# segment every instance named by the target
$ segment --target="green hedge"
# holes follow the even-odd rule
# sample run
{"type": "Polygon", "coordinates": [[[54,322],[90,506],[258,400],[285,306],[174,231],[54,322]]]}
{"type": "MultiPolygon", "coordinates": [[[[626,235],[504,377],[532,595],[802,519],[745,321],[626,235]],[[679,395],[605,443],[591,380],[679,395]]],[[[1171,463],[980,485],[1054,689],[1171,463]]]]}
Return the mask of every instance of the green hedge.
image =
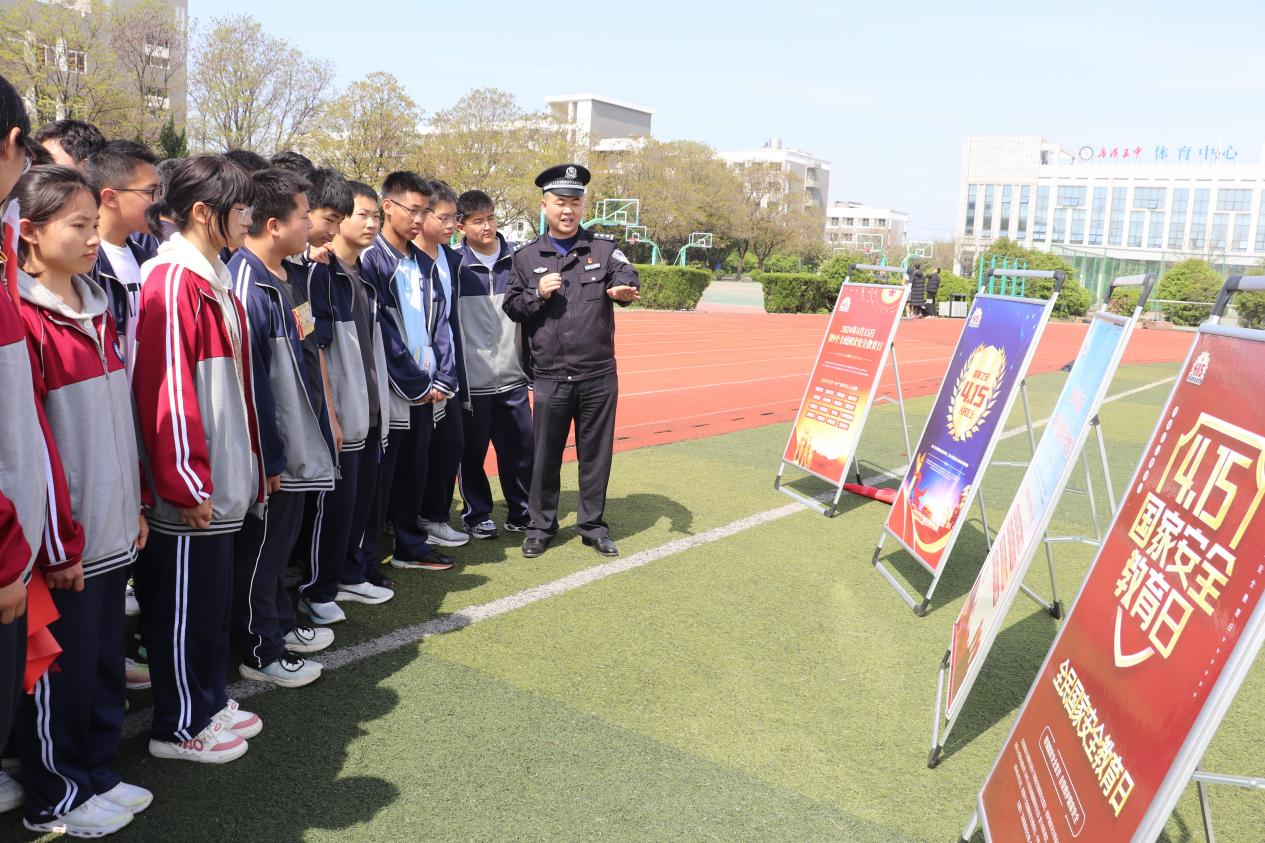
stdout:
{"type": "Polygon", "coordinates": [[[830,312],[840,284],[825,277],[808,273],[754,273],[753,279],[762,285],[765,309],[769,313],[809,313],[830,312]]]}
{"type": "MultiPolygon", "coordinates": [[[[1084,316],[1092,304],[1092,297],[1083,285],[1069,277],[1065,282],[1052,312],[1052,318],[1072,318],[1084,316]]],[[[1030,298],[1045,300],[1049,299],[1053,292],[1054,280],[1047,278],[1028,279],[1025,295],[1030,298]]]]}
{"type": "Polygon", "coordinates": [[[954,295],[966,295],[968,304],[972,301],[977,292],[977,283],[975,279],[965,277],[942,271],[940,285],[935,296],[935,303],[947,302],[951,301],[954,295]]]}
{"type": "Polygon", "coordinates": [[[1258,329],[1265,327],[1265,292],[1246,292],[1244,293],[1237,293],[1232,297],[1231,302],[1238,316],[1239,326],[1258,329]]]}
{"type": "Polygon", "coordinates": [[[635,265],[640,281],[640,304],[645,308],[661,310],[694,310],[713,277],[711,272],[701,268],[658,265],[635,265]]]}

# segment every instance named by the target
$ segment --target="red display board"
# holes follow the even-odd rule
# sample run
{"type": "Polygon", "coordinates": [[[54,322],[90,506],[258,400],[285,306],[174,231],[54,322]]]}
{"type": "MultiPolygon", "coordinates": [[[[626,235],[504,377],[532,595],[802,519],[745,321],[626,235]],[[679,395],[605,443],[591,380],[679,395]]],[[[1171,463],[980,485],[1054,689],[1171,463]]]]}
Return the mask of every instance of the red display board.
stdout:
{"type": "Polygon", "coordinates": [[[1265,583],[1265,518],[1261,512],[1265,477],[1265,333],[1205,327],[1198,338],[1107,537],[979,796],[979,813],[990,841],[1104,841],[1149,840],[1159,833],[1260,646],[1265,627],[1261,598],[1265,583]]]}
{"type": "Polygon", "coordinates": [[[794,464],[836,486],[841,484],[855,452],[863,425],[877,388],[904,305],[907,291],[905,286],[844,283],[841,288],[783,456],[784,462],[794,464]]]}

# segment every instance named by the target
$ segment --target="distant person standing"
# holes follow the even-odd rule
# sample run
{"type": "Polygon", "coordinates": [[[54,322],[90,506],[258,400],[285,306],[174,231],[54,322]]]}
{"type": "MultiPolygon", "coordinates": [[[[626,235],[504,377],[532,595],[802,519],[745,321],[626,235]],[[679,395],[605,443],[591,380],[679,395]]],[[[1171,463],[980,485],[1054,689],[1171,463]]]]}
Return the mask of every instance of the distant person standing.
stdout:
{"type": "Polygon", "coordinates": [[[919,263],[914,263],[909,271],[910,289],[909,303],[911,312],[915,317],[921,316],[926,302],[926,279],[919,263]]]}
{"type": "Polygon", "coordinates": [[[534,458],[529,498],[530,526],[521,550],[528,559],[542,555],[556,534],[562,457],[569,431],[574,423],[579,464],[580,494],[577,517],[584,544],[605,556],[619,555],[603,518],[610,470],[618,386],[614,348],[614,303],[624,306],[640,298],[638,275],[609,234],[595,234],[580,227],[589,170],[573,163],[545,169],[534,182],[543,192],[542,205],[548,231],[515,251],[503,309],[513,321],[521,323],[532,359],[535,388],[534,423],[534,458]]]}
{"type": "Polygon", "coordinates": [[[940,274],[941,270],[938,266],[927,278],[925,296],[924,316],[937,316],[936,305],[936,298],[941,281],[940,274]]]}

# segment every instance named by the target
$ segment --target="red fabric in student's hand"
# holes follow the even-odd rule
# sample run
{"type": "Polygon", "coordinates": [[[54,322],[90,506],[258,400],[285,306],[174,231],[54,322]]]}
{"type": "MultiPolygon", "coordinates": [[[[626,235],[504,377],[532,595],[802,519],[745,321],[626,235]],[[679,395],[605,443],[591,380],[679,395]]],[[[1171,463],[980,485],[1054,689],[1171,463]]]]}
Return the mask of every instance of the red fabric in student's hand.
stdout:
{"type": "Polygon", "coordinates": [[[31,693],[38,679],[52,666],[62,649],[48,628],[60,616],[42,575],[37,571],[32,577],[28,586],[27,607],[27,651],[24,680],[25,693],[31,693]]]}
{"type": "Polygon", "coordinates": [[[0,228],[0,250],[3,254],[3,271],[4,283],[15,306],[20,300],[18,280],[18,274],[16,240],[16,231],[14,227],[5,222],[0,228]]]}

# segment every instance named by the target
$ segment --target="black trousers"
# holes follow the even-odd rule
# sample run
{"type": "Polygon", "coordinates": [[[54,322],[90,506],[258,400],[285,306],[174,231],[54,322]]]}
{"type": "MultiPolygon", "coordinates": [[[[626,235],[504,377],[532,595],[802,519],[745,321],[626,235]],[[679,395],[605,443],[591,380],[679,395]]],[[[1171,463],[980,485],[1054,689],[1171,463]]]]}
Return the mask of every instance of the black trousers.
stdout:
{"type": "Polygon", "coordinates": [[[558,508],[561,464],[568,435],[574,423],[579,470],[580,499],[577,509],[577,526],[582,535],[589,538],[599,538],[608,535],[608,527],[603,518],[610,471],[618,390],[618,376],[613,373],[579,381],[535,380],[534,456],[529,505],[531,525],[528,531],[529,538],[547,538],[556,534],[558,527],[558,508]]]}
{"type": "Polygon", "coordinates": [[[152,684],[153,711],[152,738],[176,742],[193,739],[227,703],[226,684],[233,571],[233,533],[176,535],[152,532],[135,568],[134,581],[142,607],[141,629],[148,653],[152,684]]]}
{"type": "Polygon", "coordinates": [[[23,690],[26,654],[27,618],[26,613],[8,624],[0,624],[0,751],[4,750],[12,732],[23,690]]]}
{"type": "Polygon", "coordinates": [[[464,431],[464,450],[459,478],[460,489],[464,504],[462,518],[466,526],[473,526],[490,517],[493,509],[492,491],[484,466],[490,443],[495,450],[500,486],[507,505],[509,523],[526,526],[530,520],[528,505],[533,459],[532,413],[527,385],[502,393],[472,397],[473,413],[463,413],[464,431]]]}
{"type": "Polygon", "coordinates": [[[429,403],[411,407],[409,430],[390,430],[387,450],[380,465],[377,492],[361,547],[363,566],[378,564],[378,540],[386,518],[391,517],[395,535],[394,555],[401,559],[417,561],[431,552],[426,533],[418,523],[422,495],[426,481],[429,443],[433,430],[433,407],[429,403]]]}
{"type": "Polygon", "coordinates": [[[463,453],[463,416],[469,415],[461,406],[457,397],[446,401],[442,418],[435,422],[433,434],[429,443],[426,479],[420,510],[421,517],[426,521],[436,523],[447,523],[450,518],[454,493],[463,453]]]}
{"type": "Polygon", "coordinates": [[[284,585],[285,573],[302,525],[308,493],[282,490],[270,495],[263,519],[248,514],[241,529],[234,537],[233,611],[232,630],[243,651],[243,659],[250,667],[261,668],[279,659],[285,652],[284,637],[294,629],[296,623],[293,605],[284,585]]]}
{"type": "MultiPolygon", "coordinates": [[[[380,462],[379,429],[375,424],[370,430],[365,447],[356,451],[344,451],[339,454],[339,477],[333,490],[316,494],[310,548],[310,575],[300,586],[300,593],[313,602],[328,602],[335,599],[340,583],[355,584],[364,582],[369,569],[365,567],[361,548],[376,495],[380,462]]],[[[377,535],[376,531],[372,538],[376,552],[377,535]]]]}
{"type": "Polygon", "coordinates": [[[23,696],[16,733],[26,794],[24,814],[32,823],[43,823],[71,811],[93,796],[110,790],[122,780],[113,768],[125,714],[124,660],[125,656],[124,596],[129,571],[126,567],[85,578],[83,592],[61,589],[50,591],[60,617],[48,627],[63,649],[53,668],[40,677],[32,694],[23,696]]]}

